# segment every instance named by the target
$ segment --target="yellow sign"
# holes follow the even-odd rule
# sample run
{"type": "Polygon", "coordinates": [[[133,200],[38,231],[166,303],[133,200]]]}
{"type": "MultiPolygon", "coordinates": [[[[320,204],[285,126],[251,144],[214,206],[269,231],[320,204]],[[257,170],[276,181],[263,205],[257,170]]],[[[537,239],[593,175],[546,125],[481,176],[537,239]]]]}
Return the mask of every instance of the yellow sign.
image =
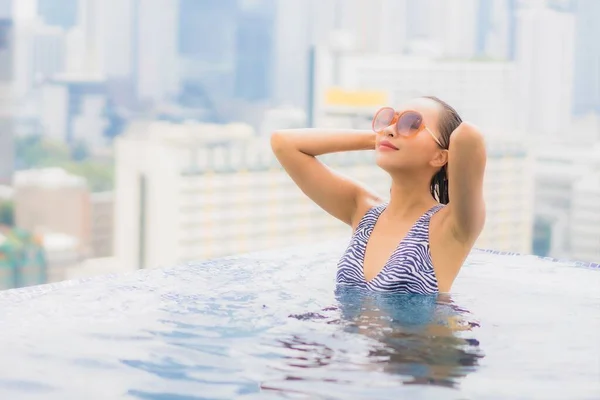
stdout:
{"type": "Polygon", "coordinates": [[[350,91],[338,88],[332,88],[325,91],[325,104],[328,105],[344,106],[365,107],[370,107],[386,105],[388,102],[388,93],[381,91],[370,91],[364,90],[354,91],[350,91]]]}

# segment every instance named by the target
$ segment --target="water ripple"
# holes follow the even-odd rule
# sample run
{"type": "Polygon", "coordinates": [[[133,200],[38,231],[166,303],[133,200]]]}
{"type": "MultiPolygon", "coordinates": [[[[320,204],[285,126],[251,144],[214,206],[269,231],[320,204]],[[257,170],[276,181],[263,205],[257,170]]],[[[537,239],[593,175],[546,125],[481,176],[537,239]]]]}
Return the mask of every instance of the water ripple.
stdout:
{"type": "Polygon", "coordinates": [[[600,392],[597,333],[600,329],[600,272],[527,257],[514,257],[475,253],[470,256],[451,296],[417,296],[379,295],[346,288],[334,290],[335,264],[344,247],[338,244],[323,244],[319,247],[234,257],[206,263],[106,277],[0,293],[0,341],[3,356],[0,360],[0,398],[171,399],[293,399],[500,398],[587,399],[600,392]]]}

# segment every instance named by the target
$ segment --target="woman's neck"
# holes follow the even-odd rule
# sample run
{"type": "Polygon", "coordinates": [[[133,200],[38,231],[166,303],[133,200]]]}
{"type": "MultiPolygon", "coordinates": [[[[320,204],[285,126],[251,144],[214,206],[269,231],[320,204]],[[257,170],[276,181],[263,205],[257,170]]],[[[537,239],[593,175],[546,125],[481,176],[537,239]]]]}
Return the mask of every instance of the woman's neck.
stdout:
{"type": "Polygon", "coordinates": [[[388,216],[395,218],[412,218],[416,214],[422,213],[425,208],[429,209],[437,204],[436,200],[432,197],[430,189],[430,179],[425,176],[419,176],[415,174],[407,174],[402,176],[392,176],[392,186],[390,196],[390,201],[386,209],[388,216]]]}

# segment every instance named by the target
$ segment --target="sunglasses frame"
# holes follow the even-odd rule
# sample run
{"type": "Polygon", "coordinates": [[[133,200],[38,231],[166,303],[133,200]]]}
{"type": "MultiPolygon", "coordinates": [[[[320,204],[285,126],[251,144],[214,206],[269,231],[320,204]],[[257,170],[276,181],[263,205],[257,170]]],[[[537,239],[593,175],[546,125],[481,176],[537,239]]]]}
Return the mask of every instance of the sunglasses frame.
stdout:
{"type": "Polygon", "coordinates": [[[381,107],[375,114],[372,121],[372,128],[376,133],[382,131],[383,129],[379,131],[375,129],[375,123],[378,115],[383,111],[387,110],[391,110],[394,114],[394,116],[390,122],[388,126],[394,125],[396,133],[405,137],[412,137],[416,135],[423,130],[427,131],[438,145],[442,148],[444,148],[440,141],[430,129],[425,125],[423,115],[419,112],[415,110],[406,110],[402,112],[397,111],[391,107],[381,107]],[[407,113],[415,113],[421,116],[421,124],[417,130],[413,133],[408,135],[404,134],[401,134],[398,128],[398,123],[401,117],[407,113]]]}

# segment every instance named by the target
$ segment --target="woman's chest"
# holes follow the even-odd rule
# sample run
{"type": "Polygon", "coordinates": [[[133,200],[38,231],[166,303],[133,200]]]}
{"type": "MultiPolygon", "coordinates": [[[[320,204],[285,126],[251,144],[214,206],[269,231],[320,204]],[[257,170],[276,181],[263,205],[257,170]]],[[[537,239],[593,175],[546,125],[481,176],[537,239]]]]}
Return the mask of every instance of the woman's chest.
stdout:
{"type": "Polygon", "coordinates": [[[368,242],[364,245],[363,264],[362,266],[365,279],[367,282],[372,280],[384,270],[389,262],[401,247],[400,244],[402,240],[401,236],[397,234],[381,232],[373,232],[368,242]]]}

